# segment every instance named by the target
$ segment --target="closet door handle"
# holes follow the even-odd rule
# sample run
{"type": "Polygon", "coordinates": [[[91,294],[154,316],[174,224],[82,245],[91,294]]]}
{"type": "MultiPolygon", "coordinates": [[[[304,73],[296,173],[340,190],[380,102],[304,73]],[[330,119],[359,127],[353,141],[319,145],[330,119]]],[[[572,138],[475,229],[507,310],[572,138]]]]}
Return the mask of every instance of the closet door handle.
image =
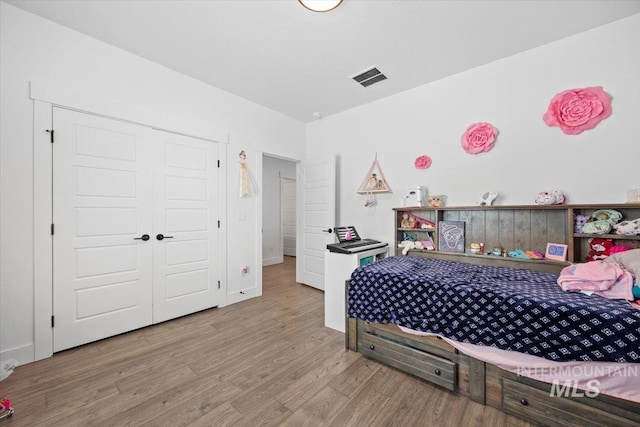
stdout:
{"type": "Polygon", "coordinates": [[[174,238],[173,236],[165,236],[162,234],[157,234],[156,237],[157,240],[162,241],[163,239],[167,239],[174,238]]]}
{"type": "Polygon", "coordinates": [[[133,239],[136,240],[140,240],[147,241],[151,238],[150,237],[148,234],[144,234],[141,236],[133,239]]]}

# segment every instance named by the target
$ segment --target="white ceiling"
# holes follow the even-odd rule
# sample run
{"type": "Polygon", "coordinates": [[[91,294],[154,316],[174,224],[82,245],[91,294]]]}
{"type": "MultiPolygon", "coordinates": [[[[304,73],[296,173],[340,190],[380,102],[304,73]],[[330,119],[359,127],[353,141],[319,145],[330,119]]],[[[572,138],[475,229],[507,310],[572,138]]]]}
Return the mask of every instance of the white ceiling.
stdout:
{"type": "Polygon", "coordinates": [[[69,0],[6,0],[11,4],[56,22],[304,122],[314,120],[313,112],[327,116],[598,26],[640,12],[640,0],[593,0],[476,1],[345,0],[336,10],[325,13],[313,13],[300,6],[296,0],[135,1],[69,0]],[[389,79],[365,89],[349,78],[375,64],[389,79]]]}

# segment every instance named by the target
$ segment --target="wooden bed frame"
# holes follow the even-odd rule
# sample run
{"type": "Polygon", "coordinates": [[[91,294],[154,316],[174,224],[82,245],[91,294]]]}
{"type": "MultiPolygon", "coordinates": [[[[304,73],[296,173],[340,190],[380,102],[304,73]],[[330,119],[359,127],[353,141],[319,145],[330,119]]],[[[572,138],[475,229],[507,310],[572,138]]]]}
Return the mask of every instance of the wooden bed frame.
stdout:
{"type": "Polygon", "coordinates": [[[346,348],[437,385],[457,394],[461,394],[476,402],[494,407],[537,424],[553,426],[640,426],[640,404],[604,395],[593,397],[578,397],[550,396],[551,384],[523,377],[461,353],[439,337],[422,337],[402,332],[396,325],[372,323],[347,317],[345,339],[346,348]]]}

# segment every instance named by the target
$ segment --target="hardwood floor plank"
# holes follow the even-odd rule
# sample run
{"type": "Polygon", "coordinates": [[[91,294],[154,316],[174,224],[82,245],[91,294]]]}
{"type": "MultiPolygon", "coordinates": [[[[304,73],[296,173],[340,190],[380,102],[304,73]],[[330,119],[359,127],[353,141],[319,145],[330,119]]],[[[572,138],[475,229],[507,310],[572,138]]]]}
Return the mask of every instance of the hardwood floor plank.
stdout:
{"type": "Polygon", "coordinates": [[[314,392],[313,396],[310,398],[296,410],[293,413],[290,417],[286,419],[283,425],[292,427],[299,426],[320,426],[327,425],[348,403],[351,399],[328,386],[324,386],[321,390],[314,392]]]}
{"type": "Polygon", "coordinates": [[[263,296],[222,308],[211,309],[58,353],[48,359],[18,367],[12,375],[0,383],[0,395],[11,397],[15,415],[0,422],[2,427],[29,426],[238,426],[437,426],[480,425],[526,427],[531,425],[492,408],[481,405],[344,349],[344,334],[324,327],[323,292],[295,283],[295,258],[285,257],[285,263],[263,269],[263,296]]]}

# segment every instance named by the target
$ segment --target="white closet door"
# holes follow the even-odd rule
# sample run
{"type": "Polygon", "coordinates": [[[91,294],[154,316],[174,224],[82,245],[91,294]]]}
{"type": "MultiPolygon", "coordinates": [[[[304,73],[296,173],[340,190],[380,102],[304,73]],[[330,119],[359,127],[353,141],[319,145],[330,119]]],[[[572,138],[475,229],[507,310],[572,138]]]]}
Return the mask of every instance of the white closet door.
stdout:
{"type": "Polygon", "coordinates": [[[219,302],[218,229],[218,189],[217,144],[164,132],[156,131],[154,135],[154,211],[153,260],[154,266],[153,319],[155,323],[216,306],[219,302]],[[165,236],[159,241],[159,235],[165,236]]]}
{"type": "Polygon", "coordinates": [[[55,133],[53,148],[53,221],[55,228],[53,240],[54,352],[152,324],[152,246],[155,240],[134,240],[145,234],[152,235],[151,153],[148,138],[150,130],[143,127],[62,109],[54,108],[53,118],[55,133]]]}

